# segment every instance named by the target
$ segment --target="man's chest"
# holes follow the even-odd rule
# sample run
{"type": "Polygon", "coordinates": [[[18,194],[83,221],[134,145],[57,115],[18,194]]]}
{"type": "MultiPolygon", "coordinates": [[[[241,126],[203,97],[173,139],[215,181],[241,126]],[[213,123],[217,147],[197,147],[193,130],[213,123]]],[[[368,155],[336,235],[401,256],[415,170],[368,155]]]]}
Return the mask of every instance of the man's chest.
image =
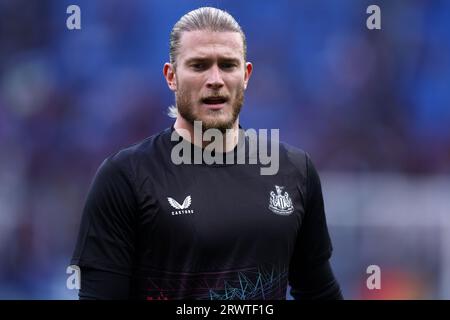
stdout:
{"type": "Polygon", "coordinates": [[[144,196],[151,205],[144,206],[141,214],[149,232],[153,231],[171,243],[201,242],[206,246],[219,247],[242,241],[265,243],[284,243],[294,241],[301,225],[301,221],[304,214],[304,199],[299,182],[291,175],[262,176],[254,171],[248,171],[224,168],[212,168],[198,167],[189,172],[181,168],[176,172],[161,172],[153,177],[152,187],[143,191],[150,193],[144,196]]]}

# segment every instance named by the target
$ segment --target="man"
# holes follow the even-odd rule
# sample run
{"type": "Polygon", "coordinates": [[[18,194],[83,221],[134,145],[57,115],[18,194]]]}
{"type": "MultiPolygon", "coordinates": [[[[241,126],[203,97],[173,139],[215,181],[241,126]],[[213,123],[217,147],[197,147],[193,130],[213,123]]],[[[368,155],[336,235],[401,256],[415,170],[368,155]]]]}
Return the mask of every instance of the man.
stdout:
{"type": "Polygon", "coordinates": [[[164,65],[163,73],[169,87],[175,94],[176,105],[169,110],[177,119],[172,127],[137,144],[123,150],[106,159],[98,170],[87,198],[77,245],[71,263],[81,268],[81,287],[79,295],[81,299],[285,299],[287,287],[291,286],[290,294],[297,299],[339,299],[343,296],[329,264],[332,248],[327,228],[319,177],[307,154],[286,144],[279,144],[279,171],[272,175],[261,175],[260,164],[225,162],[208,164],[203,161],[197,164],[174,164],[172,149],[181,141],[194,153],[208,147],[207,139],[196,140],[194,124],[199,122],[204,133],[209,129],[218,129],[223,135],[222,148],[214,150],[215,155],[236,157],[240,151],[249,149],[250,140],[239,129],[239,114],[253,67],[246,59],[246,40],[241,28],[231,15],[216,8],[200,8],[185,15],[175,25],[171,34],[170,62],[164,65]]]}

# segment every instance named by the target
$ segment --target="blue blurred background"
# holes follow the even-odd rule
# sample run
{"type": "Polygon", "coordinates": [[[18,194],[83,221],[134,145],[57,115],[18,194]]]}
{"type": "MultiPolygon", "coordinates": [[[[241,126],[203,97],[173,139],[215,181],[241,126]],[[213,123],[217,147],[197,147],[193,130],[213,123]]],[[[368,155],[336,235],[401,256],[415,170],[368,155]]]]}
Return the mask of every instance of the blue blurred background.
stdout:
{"type": "Polygon", "coordinates": [[[248,59],[255,65],[241,116],[243,128],[279,128],[281,139],[309,152],[321,174],[329,226],[334,246],[333,267],[347,299],[450,299],[450,2],[442,0],[330,1],[153,1],[143,0],[121,1],[46,1],[0,0],[0,299],[75,299],[78,292],[66,288],[66,269],[75,244],[82,208],[91,179],[102,160],[117,150],[170,126],[173,121],[165,115],[174,99],[162,76],[162,66],[168,59],[168,41],[171,28],[184,13],[201,6],[212,5],[229,11],[243,27],[248,39],[248,59]],[[373,264],[380,266],[382,274],[381,290],[368,290],[366,268],[373,264]],[[380,5],[382,30],[368,30],[366,8],[372,4],[380,5]],[[72,3],[81,7],[81,30],[68,30],[66,9],[72,3]]]}

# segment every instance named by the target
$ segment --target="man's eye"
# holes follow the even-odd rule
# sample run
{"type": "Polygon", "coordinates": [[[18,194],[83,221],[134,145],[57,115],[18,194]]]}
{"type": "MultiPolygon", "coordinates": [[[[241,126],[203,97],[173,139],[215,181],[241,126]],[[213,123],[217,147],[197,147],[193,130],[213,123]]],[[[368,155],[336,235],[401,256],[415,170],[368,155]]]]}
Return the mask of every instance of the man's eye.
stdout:
{"type": "Polygon", "coordinates": [[[230,69],[235,67],[236,65],[233,63],[222,63],[221,66],[222,69],[230,69]]]}
{"type": "Polygon", "coordinates": [[[201,70],[205,68],[205,64],[203,63],[194,63],[196,64],[192,64],[191,67],[196,70],[201,70]]]}

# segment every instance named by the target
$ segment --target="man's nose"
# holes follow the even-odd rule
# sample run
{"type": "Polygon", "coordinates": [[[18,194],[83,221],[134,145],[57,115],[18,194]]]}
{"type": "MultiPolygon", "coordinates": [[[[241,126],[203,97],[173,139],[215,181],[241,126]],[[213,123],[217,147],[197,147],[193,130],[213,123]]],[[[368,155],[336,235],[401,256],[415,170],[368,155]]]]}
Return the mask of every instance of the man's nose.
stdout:
{"type": "Polygon", "coordinates": [[[225,85],[224,84],[222,76],[221,71],[217,65],[213,65],[210,69],[208,73],[208,77],[207,82],[206,84],[208,88],[213,89],[218,89],[225,85]]]}

